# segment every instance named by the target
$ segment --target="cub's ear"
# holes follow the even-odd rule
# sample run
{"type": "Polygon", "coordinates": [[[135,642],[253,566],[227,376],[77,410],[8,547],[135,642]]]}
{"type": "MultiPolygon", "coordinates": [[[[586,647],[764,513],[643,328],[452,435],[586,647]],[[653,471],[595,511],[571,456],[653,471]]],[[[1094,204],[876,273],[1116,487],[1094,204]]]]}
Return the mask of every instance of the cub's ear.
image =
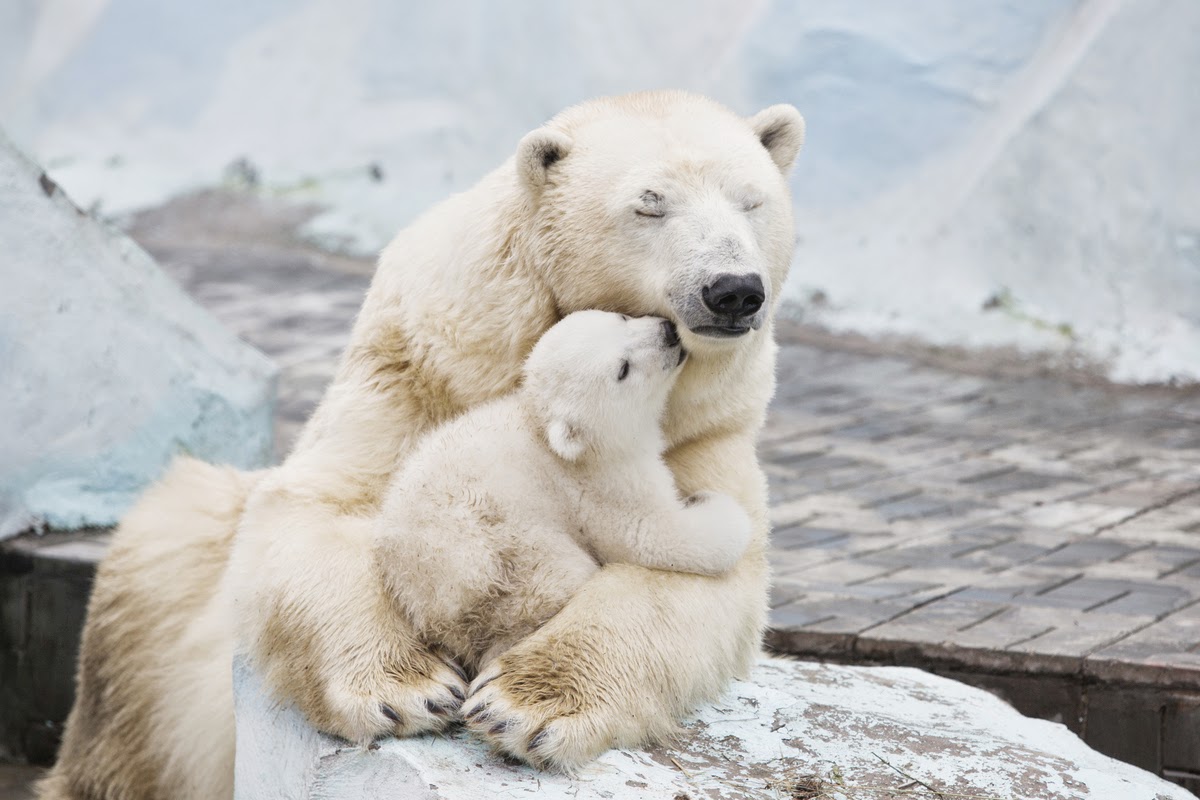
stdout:
{"type": "Polygon", "coordinates": [[[516,155],[516,167],[519,179],[534,196],[540,195],[546,184],[549,170],[554,164],[567,156],[571,148],[572,142],[567,136],[559,132],[543,127],[526,134],[519,143],[516,155]]]}
{"type": "Polygon", "coordinates": [[[792,168],[805,139],[805,121],[796,108],[788,104],[777,104],[769,107],[759,112],[748,120],[750,126],[781,172],[787,175],[792,168]]]}
{"type": "Polygon", "coordinates": [[[576,461],[583,453],[586,446],[582,432],[576,427],[561,419],[555,419],[549,425],[547,431],[547,439],[552,450],[563,459],[569,461],[576,461]]]}

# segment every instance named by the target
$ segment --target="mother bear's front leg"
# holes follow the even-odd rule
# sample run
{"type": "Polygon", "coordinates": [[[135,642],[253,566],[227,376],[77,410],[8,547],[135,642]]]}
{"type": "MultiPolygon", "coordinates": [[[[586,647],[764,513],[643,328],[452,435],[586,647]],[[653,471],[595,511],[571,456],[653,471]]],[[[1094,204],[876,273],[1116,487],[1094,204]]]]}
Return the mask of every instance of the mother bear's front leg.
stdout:
{"type": "Polygon", "coordinates": [[[445,729],[452,721],[467,691],[466,674],[455,662],[425,646],[386,590],[375,563],[372,545],[375,521],[372,516],[340,513],[288,489],[286,467],[264,482],[249,499],[231,558],[231,576],[235,602],[238,648],[248,655],[277,699],[293,701],[315,728],[361,744],[383,735],[406,736],[445,729]]]}
{"type": "Polygon", "coordinates": [[[667,456],[684,492],[713,489],[730,493],[746,507],[755,522],[755,534],[741,562],[728,574],[717,577],[651,570],[614,563],[597,572],[553,619],[484,669],[473,684],[462,714],[472,730],[505,752],[540,767],[568,771],[586,763],[611,747],[636,746],[669,735],[682,715],[720,693],[732,678],[746,674],[758,650],[766,617],[768,591],[766,481],[755,459],[753,436],[748,434],[681,447],[667,456]]]}

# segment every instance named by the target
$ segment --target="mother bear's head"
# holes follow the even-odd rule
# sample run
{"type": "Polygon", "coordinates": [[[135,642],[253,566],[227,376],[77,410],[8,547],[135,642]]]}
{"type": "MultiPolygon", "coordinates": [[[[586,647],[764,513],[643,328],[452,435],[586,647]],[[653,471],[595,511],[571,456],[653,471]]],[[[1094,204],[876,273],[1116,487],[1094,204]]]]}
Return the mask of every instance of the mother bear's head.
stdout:
{"type": "Polygon", "coordinates": [[[588,307],[673,318],[690,350],[720,349],[762,327],[777,302],[791,261],[794,237],[788,175],[804,139],[804,120],[792,105],[776,105],[746,119],[705,98],[684,92],[650,92],[598,100],[568,109],[521,140],[515,158],[516,173],[527,195],[535,223],[527,228],[526,247],[562,314],[588,307]]]}

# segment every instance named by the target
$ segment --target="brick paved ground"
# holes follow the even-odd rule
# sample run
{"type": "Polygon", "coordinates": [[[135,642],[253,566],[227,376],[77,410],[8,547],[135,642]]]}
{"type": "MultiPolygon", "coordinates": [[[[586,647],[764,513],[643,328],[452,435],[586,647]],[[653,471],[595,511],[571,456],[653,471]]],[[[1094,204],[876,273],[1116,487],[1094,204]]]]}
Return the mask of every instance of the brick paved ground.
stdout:
{"type": "Polygon", "coordinates": [[[1060,379],[983,377],[924,366],[917,361],[793,345],[782,349],[779,390],[760,452],[771,479],[775,581],[769,645],[785,652],[842,661],[922,666],[995,690],[1025,712],[1063,721],[1104,752],[1180,779],[1195,791],[1200,760],[1200,393],[1073,384],[1060,379]]]}
{"type": "MultiPolygon", "coordinates": [[[[991,376],[924,365],[920,359],[866,353],[804,343],[784,332],[778,391],[760,449],[772,486],[775,582],[769,644],[786,652],[841,661],[921,665],[995,690],[1029,713],[1062,720],[1103,751],[1182,779],[1200,768],[1200,392],[1073,383],[1060,378],[991,376]]],[[[286,234],[305,212],[280,213],[246,201],[201,194],[138,219],[132,232],[206,307],[281,364],[279,450],[284,453],[326,384],[369,280],[370,265],[321,255],[286,234]]]]}
{"type": "Polygon", "coordinates": [[[782,351],[779,390],[760,451],[772,482],[776,582],[773,604],[774,645],[807,652],[852,653],[877,659],[901,650],[937,657],[963,649],[987,651],[974,657],[991,668],[1129,675],[1135,664],[1145,680],[1157,680],[1160,661],[1172,664],[1172,680],[1200,688],[1200,538],[1200,394],[1076,385],[1049,379],[997,379],[951,373],[900,359],[791,346],[782,351]]]}

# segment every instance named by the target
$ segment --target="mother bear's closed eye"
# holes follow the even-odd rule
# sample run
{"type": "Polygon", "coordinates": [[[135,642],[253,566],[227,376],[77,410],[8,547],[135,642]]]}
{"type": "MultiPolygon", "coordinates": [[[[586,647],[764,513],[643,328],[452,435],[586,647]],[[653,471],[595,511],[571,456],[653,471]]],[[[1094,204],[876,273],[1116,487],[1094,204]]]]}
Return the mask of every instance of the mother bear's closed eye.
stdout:
{"type": "Polygon", "coordinates": [[[685,116],[650,114],[640,119],[604,120],[602,109],[586,105],[566,112],[522,140],[516,161],[526,190],[538,212],[533,243],[550,289],[563,312],[593,307],[638,314],[665,314],[681,326],[688,348],[720,350],[763,328],[779,295],[791,256],[791,207],[785,179],[804,140],[804,122],[792,106],[772,106],[745,122],[725,116],[709,120],[703,145],[697,139],[695,121],[685,116]],[[542,156],[549,151],[556,156],[547,166],[542,156]],[[724,136],[724,148],[712,148],[724,136]]]}

